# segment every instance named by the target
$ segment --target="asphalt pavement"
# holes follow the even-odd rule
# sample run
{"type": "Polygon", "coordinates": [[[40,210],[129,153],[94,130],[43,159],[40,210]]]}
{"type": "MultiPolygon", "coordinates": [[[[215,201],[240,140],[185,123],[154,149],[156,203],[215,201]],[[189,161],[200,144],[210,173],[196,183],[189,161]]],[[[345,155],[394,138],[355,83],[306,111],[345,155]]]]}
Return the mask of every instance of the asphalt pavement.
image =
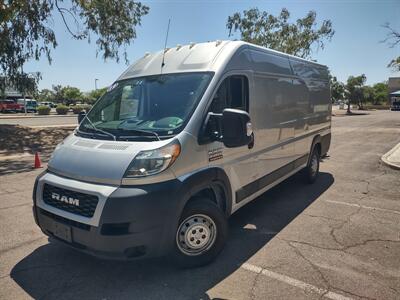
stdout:
{"type": "MultiPolygon", "coordinates": [[[[329,155],[321,164],[321,175],[314,185],[306,185],[299,173],[280,184],[234,214],[230,220],[230,236],[226,247],[215,262],[208,266],[196,269],[178,270],[165,258],[133,262],[118,262],[99,260],[73,250],[57,243],[50,243],[34,223],[31,211],[31,196],[34,179],[41,170],[31,171],[27,168],[18,173],[0,176],[0,299],[24,299],[29,298],[52,299],[318,299],[400,299],[400,172],[385,166],[379,158],[400,141],[400,112],[378,111],[368,115],[333,117],[333,138],[329,155]]],[[[10,168],[16,162],[8,161],[10,168]]]]}

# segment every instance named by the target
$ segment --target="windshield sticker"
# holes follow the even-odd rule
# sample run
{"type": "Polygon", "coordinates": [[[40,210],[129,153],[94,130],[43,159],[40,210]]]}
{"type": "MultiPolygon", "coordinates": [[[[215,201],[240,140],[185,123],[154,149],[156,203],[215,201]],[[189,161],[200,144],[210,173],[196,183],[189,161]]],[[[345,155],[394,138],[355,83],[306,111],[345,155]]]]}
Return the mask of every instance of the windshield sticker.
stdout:
{"type": "Polygon", "coordinates": [[[208,151],[209,161],[209,162],[221,159],[223,158],[223,148],[215,148],[217,149],[212,149],[208,151]]]}

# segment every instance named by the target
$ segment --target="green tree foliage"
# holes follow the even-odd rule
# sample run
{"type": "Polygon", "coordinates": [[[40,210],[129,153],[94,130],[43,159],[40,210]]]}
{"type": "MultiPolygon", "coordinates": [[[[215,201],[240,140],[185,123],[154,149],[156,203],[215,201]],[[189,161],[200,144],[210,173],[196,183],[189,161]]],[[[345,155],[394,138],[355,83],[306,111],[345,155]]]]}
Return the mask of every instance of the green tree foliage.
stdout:
{"type": "MultiPolygon", "coordinates": [[[[388,32],[386,38],[382,41],[388,44],[390,48],[394,48],[399,45],[400,45],[400,31],[395,29],[388,23],[387,23],[382,26],[388,30],[388,32]]],[[[395,71],[400,71],[400,56],[394,58],[389,62],[388,67],[393,69],[395,71]]]]}
{"type": "Polygon", "coordinates": [[[52,87],[54,95],[55,101],[55,102],[60,103],[64,103],[64,96],[62,91],[63,87],[60,85],[53,85],[52,87]]]}
{"type": "Polygon", "coordinates": [[[365,74],[361,74],[363,75],[355,76],[350,76],[347,80],[347,82],[345,88],[346,94],[348,101],[348,108],[347,110],[349,114],[351,112],[350,107],[352,103],[357,104],[358,104],[360,110],[361,109],[363,108],[363,99],[364,101],[363,87],[366,81],[366,77],[365,74]]]}
{"type": "Polygon", "coordinates": [[[106,86],[105,88],[97,89],[98,90],[93,90],[88,93],[85,98],[85,102],[92,104],[97,101],[100,97],[106,93],[107,89],[106,86]]]}
{"type": "Polygon", "coordinates": [[[62,96],[66,103],[68,105],[76,102],[82,100],[82,93],[79,88],[68,86],[62,88],[61,92],[63,96],[62,96]]]}
{"type": "Polygon", "coordinates": [[[388,88],[388,84],[387,82],[383,82],[381,83],[377,83],[372,86],[372,87],[374,91],[374,95],[373,104],[376,105],[383,104],[381,103],[387,102],[388,98],[389,89],[388,88]]]}
{"type": "Polygon", "coordinates": [[[20,84],[25,84],[24,78],[27,76],[23,70],[24,63],[32,59],[38,60],[44,55],[51,64],[51,50],[57,47],[57,41],[55,33],[51,27],[54,15],[59,14],[72,38],[80,40],[94,40],[97,47],[97,54],[101,54],[104,59],[114,59],[119,62],[120,56],[120,47],[124,46],[123,56],[127,62],[126,48],[136,37],[136,27],[140,25],[142,17],[148,13],[149,8],[133,0],[94,0],[90,1],[80,0],[8,0],[0,2],[0,71],[20,90],[20,84]]]}
{"type": "Polygon", "coordinates": [[[331,91],[331,98],[332,102],[336,102],[340,100],[344,100],[345,92],[345,86],[342,82],[338,81],[336,77],[331,77],[330,83],[331,91]]]}
{"type": "Polygon", "coordinates": [[[55,95],[55,93],[51,90],[47,89],[43,89],[38,93],[37,98],[40,102],[54,102],[56,100],[55,95]]]}
{"type": "Polygon", "coordinates": [[[334,33],[331,20],[324,20],[319,28],[317,25],[315,11],[310,11],[305,17],[298,19],[293,23],[289,22],[290,14],[285,7],[277,17],[265,11],[260,11],[257,7],[252,9],[243,11],[243,13],[237,12],[228,17],[226,25],[229,30],[229,37],[236,31],[240,32],[242,40],[304,58],[310,58],[313,47],[324,49],[326,41],[330,41],[334,33]]]}

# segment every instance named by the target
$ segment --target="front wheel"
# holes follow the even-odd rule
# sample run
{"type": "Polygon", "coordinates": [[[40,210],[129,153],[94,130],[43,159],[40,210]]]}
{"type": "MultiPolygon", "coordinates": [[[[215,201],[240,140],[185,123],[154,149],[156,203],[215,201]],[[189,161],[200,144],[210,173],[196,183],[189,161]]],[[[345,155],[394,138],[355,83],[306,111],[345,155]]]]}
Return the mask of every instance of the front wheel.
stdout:
{"type": "Polygon", "coordinates": [[[174,249],[172,254],[175,261],[180,267],[195,267],[205,265],[213,261],[218,255],[223,248],[227,238],[228,230],[228,226],[227,219],[223,212],[213,202],[206,198],[201,198],[191,201],[185,208],[182,214],[176,233],[174,249]]]}
{"type": "Polygon", "coordinates": [[[312,153],[308,163],[304,170],[305,172],[306,179],[308,182],[309,183],[314,183],[316,180],[319,174],[320,154],[318,150],[319,149],[315,147],[312,153]]]}

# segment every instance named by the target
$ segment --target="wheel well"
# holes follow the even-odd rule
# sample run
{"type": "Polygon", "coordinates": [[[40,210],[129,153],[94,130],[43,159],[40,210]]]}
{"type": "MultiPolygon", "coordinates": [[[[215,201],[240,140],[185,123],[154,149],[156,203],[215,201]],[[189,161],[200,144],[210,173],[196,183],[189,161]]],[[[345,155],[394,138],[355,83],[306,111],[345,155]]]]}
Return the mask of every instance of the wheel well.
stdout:
{"type": "Polygon", "coordinates": [[[226,214],[228,213],[227,210],[226,196],[223,188],[220,184],[216,183],[211,186],[202,189],[190,197],[185,206],[189,203],[196,200],[200,198],[206,198],[213,202],[214,203],[226,214]]]}

